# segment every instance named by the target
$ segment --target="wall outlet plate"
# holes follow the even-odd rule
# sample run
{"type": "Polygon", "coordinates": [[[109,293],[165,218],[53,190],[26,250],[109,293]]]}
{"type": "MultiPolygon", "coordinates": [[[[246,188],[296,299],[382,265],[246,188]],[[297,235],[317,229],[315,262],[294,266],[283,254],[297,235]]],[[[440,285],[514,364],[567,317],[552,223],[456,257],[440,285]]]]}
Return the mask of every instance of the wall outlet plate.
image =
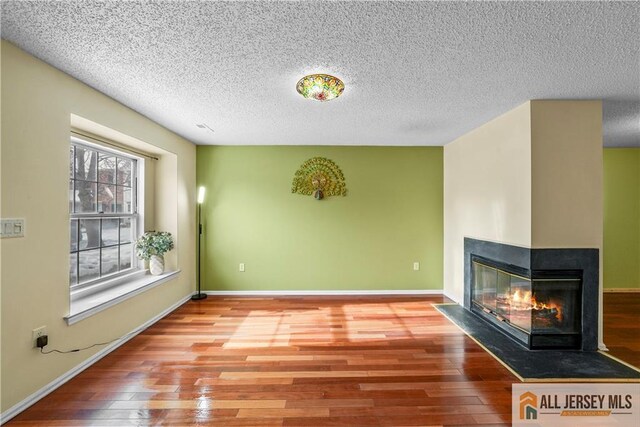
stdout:
{"type": "Polygon", "coordinates": [[[46,326],[42,326],[32,330],[32,343],[34,348],[37,348],[36,342],[37,338],[41,336],[48,335],[46,326]]]}
{"type": "Polygon", "coordinates": [[[414,262],[413,265],[413,270],[415,271],[419,271],[420,269],[420,263],[418,262],[414,262]]]}
{"type": "Polygon", "coordinates": [[[245,263],[240,263],[239,266],[239,272],[245,272],[245,263]]]}

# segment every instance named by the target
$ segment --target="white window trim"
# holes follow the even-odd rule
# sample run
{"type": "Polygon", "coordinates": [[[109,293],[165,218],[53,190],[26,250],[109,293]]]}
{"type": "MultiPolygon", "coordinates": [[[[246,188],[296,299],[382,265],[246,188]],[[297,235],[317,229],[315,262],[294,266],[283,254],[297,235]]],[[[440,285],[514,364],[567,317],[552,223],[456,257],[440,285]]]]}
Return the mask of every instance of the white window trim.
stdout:
{"type": "Polygon", "coordinates": [[[68,325],[72,325],[86,318],[94,315],[117,304],[173,279],[177,278],[181,270],[165,272],[161,275],[155,276],[149,275],[146,270],[139,270],[131,274],[113,279],[108,287],[101,286],[92,292],[90,288],[79,289],[71,294],[70,313],[64,318],[68,325]]]}
{"type": "MultiPolygon", "coordinates": [[[[166,272],[157,276],[149,275],[147,270],[141,268],[143,264],[134,256],[134,262],[130,269],[70,287],[70,303],[69,314],[64,318],[68,325],[72,325],[84,319],[94,315],[117,304],[178,277],[180,270],[166,272]]],[[[136,213],[130,215],[138,218],[135,225],[134,241],[141,233],[144,228],[144,199],[145,195],[144,180],[145,159],[137,155],[130,153],[125,150],[117,150],[95,142],[72,134],[69,143],[83,145],[101,151],[124,157],[135,159],[137,166],[135,175],[142,178],[135,183],[136,203],[136,213]]]]}

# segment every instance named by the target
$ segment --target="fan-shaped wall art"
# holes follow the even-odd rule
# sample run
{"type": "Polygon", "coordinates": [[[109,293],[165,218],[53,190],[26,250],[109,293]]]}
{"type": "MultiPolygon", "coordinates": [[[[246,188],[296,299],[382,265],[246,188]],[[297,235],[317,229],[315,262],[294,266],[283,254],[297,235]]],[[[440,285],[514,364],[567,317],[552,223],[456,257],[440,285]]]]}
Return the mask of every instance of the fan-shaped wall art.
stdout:
{"type": "Polygon", "coordinates": [[[321,157],[314,157],[304,162],[295,173],[292,186],[292,193],[307,195],[313,195],[315,199],[320,200],[327,196],[346,196],[346,185],[343,173],[337,165],[329,159],[321,157]]]}

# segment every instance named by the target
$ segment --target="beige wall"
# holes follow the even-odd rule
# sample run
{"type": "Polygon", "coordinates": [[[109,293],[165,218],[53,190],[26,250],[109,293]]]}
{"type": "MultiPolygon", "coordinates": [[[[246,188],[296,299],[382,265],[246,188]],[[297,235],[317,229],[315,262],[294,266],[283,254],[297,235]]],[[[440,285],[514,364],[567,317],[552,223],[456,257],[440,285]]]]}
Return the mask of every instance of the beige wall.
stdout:
{"type": "MultiPolygon", "coordinates": [[[[444,265],[445,293],[458,302],[462,302],[464,282],[463,247],[464,236],[533,248],[600,248],[600,288],[602,288],[603,184],[602,136],[602,110],[601,101],[534,100],[526,103],[456,140],[444,148],[444,198],[445,214],[444,265]]],[[[602,347],[602,308],[600,308],[600,342],[602,347]]]]}
{"type": "Polygon", "coordinates": [[[602,110],[601,101],[541,101],[531,101],[532,142],[531,146],[532,176],[532,202],[531,245],[535,248],[601,248],[603,235],[603,175],[602,110]]]}
{"type": "Polygon", "coordinates": [[[117,102],[27,54],[9,43],[2,41],[1,64],[2,79],[1,162],[1,216],[26,218],[26,237],[16,239],[3,239],[1,243],[2,314],[1,411],[6,410],[92,355],[101,348],[64,355],[42,355],[32,347],[31,330],[42,325],[48,328],[50,348],[71,349],[116,338],[132,330],[192,292],[195,272],[195,146],[117,102]],[[182,269],[179,277],[68,327],[63,319],[69,309],[68,274],[68,154],[70,119],[72,113],[157,147],[159,152],[164,153],[155,170],[156,184],[162,186],[156,193],[156,226],[174,232],[178,243],[170,258],[170,265],[182,269]]]}
{"type": "Polygon", "coordinates": [[[444,154],[444,293],[461,303],[464,289],[463,238],[470,237],[527,247],[531,245],[531,148],[530,103],[528,102],[491,121],[445,146],[444,154]]]}

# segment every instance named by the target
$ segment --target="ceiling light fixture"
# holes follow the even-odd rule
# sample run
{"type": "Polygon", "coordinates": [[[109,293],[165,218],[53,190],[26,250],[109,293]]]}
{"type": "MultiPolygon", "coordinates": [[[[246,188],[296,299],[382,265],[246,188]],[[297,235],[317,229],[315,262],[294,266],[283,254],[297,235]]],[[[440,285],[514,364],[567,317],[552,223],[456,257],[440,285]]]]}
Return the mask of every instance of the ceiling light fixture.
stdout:
{"type": "Polygon", "coordinates": [[[308,99],[314,99],[322,102],[331,100],[340,96],[344,90],[344,83],[337,77],[326,74],[313,74],[302,77],[298,82],[296,86],[297,91],[304,97],[308,99]]]}

